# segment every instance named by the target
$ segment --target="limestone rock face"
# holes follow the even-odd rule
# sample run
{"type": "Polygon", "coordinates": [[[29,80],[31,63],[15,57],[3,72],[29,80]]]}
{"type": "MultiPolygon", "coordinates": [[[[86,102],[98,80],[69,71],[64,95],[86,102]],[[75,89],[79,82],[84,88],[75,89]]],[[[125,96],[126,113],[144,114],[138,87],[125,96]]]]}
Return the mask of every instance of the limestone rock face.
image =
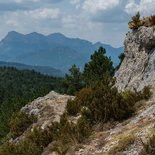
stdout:
{"type": "Polygon", "coordinates": [[[28,104],[20,110],[26,113],[31,115],[32,114],[36,116],[37,118],[37,123],[34,125],[39,126],[43,129],[44,129],[48,126],[53,122],[59,122],[60,120],[60,116],[64,113],[67,102],[69,99],[73,99],[74,98],[73,96],[63,95],[57,93],[53,91],[50,92],[50,93],[43,97],[40,97],[33,101],[29,104],[28,104]]]}
{"type": "Polygon", "coordinates": [[[125,57],[119,69],[116,73],[115,75],[116,79],[116,86],[118,87],[119,91],[122,91],[126,89],[135,88],[138,90],[140,90],[144,88],[144,86],[151,85],[155,85],[155,28],[153,27],[143,27],[145,26],[141,27],[137,30],[132,32],[128,32],[126,36],[124,44],[125,48],[124,50],[125,57]]]}

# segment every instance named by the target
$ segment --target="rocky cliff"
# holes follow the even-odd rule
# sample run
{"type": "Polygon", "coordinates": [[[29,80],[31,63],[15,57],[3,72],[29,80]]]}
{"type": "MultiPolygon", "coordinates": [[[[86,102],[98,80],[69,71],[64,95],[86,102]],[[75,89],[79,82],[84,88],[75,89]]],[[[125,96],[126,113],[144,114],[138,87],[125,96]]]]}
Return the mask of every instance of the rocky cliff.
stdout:
{"type": "Polygon", "coordinates": [[[116,79],[116,85],[120,91],[130,88],[135,88],[139,90],[141,90],[144,86],[151,85],[155,85],[155,27],[145,27],[143,26],[136,30],[127,33],[124,44],[125,48],[124,55],[125,53],[125,57],[119,69],[116,73],[115,75],[116,79]]]}

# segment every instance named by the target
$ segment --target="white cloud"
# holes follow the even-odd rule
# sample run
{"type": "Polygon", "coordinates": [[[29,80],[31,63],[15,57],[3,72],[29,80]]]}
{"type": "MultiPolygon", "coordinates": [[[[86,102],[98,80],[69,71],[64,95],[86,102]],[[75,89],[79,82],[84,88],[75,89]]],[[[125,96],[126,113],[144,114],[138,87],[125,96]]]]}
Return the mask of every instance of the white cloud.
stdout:
{"type": "Polygon", "coordinates": [[[37,9],[29,11],[27,11],[23,12],[27,15],[37,19],[48,19],[46,18],[54,19],[58,18],[60,14],[60,10],[57,8],[54,9],[50,8],[40,8],[42,9],[37,9]]]}
{"type": "Polygon", "coordinates": [[[6,14],[1,14],[0,17],[2,23],[1,26],[2,27],[4,32],[1,32],[1,35],[5,36],[8,31],[10,31],[14,30],[20,32],[26,33],[35,31],[38,32],[50,32],[49,28],[50,29],[52,28],[54,29],[55,27],[58,28],[61,26],[61,21],[59,21],[59,17],[61,16],[60,10],[57,8],[38,8],[40,9],[21,11],[14,11],[16,12],[8,11],[4,13],[6,14]]]}
{"type": "Polygon", "coordinates": [[[75,4],[79,4],[81,0],[70,0],[70,3],[74,5],[75,4]]]}
{"type": "Polygon", "coordinates": [[[88,12],[95,14],[96,13],[99,11],[101,11],[105,10],[110,9],[118,5],[119,4],[119,0],[85,0],[83,4],[83,7],[82,8],[88,12]]]}
{"type": "Polygon", "coordinates": [[[76,9],[82,8],[81,7],[81,0],[70,0],[70,4],[74,5],[76,9]]]}
{"type": "Polygon", "coordinates": [[[153,13],[155,13],[155,0],[140,0],[139,4],[138,2],[137,4],[135,0],[129,0],[126,6],[125,5],[125,10],[127,13],[132,15],[136,13],[134,12],[140,11],[142,15],[149,15],[153,13]]]}
{"type": "Polygon", "coordinates": [[[76,37],[85,38],[89,40],[98,41],[98,40],[112,44],[117,46],[121,44],[124,36],[128,29],[127,24],[133,14],[140,10],[143,16],[149,15],[154,12],[155,0],[65,0],[4,0],[0,0],[0,12],[1,28],[0,37],[3,38],[7,32],[14,30],[23,33],[27,33],[35,31],[45,34],[49,34],[53,32],[61,32],[67,35],[72,37],[76,37]]]}

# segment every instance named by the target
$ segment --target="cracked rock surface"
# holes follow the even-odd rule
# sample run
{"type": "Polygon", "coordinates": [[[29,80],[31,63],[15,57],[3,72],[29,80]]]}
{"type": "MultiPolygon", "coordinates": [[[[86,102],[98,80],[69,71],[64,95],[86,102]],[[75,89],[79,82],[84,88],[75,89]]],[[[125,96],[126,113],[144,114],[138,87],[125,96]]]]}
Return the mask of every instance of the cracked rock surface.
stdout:
{"type": "Polygon", "coordinates": [[[124,45],[125,49],[124,53],[125,57],[119,69],[116,73],[115,75],[116,79],[116,86],[118,87],[119,91],[122,91],[126,89],[135,88],[139,90],[143,89],[145,87],[143,86],[151,85],[155,85],[155,28],[153,27],[143,27],[145,26],[141,27],[137,30],[132,32],[128,32],[125,39],[124,45]]]}

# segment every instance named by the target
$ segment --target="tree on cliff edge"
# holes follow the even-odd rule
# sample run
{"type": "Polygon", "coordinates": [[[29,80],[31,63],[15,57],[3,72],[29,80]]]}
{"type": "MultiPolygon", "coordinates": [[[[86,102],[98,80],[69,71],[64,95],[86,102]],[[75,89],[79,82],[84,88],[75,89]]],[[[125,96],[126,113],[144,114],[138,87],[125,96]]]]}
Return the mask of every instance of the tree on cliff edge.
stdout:
{"type": "Polygon", "coordinates": [[[84,80],[87,86],[91,86],[94,82],[102,80],[106,74],[108,74],[112,76],[114,71],[113,64],[110,57],[108,57],[104,54],[106,54],[106,50],[102,47],[100,47],[97,52],[96,50],[92,56],[91,54],[91,58],[90,62],[86,63],[84,69],[83,74],[84,80]]]}
{"type": "Polygon", "coordinates": [[[66,93],[70,95],[75,95],[75,93],[81,89],[82,87],[83,89],[84,82],[83,84],[82,73],[80,72],[80,68],[78,68],[75,64],[69,69],[69,73],[65,75],[65,77],[62,84],[63,86],[62,85],[63,91],[63,93],[66,93]]]}

